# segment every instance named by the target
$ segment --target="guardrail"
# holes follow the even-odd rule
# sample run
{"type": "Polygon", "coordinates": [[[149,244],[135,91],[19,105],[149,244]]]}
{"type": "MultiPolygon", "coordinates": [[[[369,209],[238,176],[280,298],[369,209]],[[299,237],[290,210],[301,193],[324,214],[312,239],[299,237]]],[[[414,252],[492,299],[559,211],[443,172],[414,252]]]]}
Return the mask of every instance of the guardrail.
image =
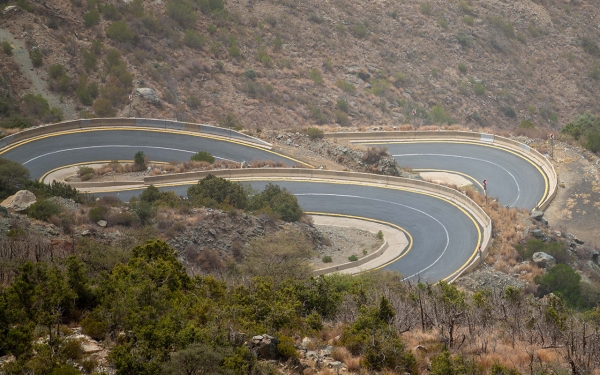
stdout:
{"type": "MultiPolygon", "coordinates": [[[[467,269],[472,269],[478,265],[482,257],[486,255],[491,244],[492,223],[490,218],[481,207],[461,192],[445,186],[419,180],[396,177],[344,171],[332,171],[309,169],[279,168],[259,168],[253,169],[218,170],[174,174],[144,177],[144,185],[151,185],[172,184],[200,180],[209,174],[228,179],[252,179],[269,178],[315,180],[331,180],[368,183],[382,187],[390,186],[401,187],[418,192],[426,192],[439,197],[447,199],[469,212],[483,230],[481,245],[482,254],[473,254],[473,258],[467,269]]],[[[465,270],[461,270],[457,275],[452,276],[450,282],[459,277],[465,270]]]]}
{"type": "Polygon", "coordinates": [[[527,145],[512,140],[504,137],[497,136],[490,134],[460,131],[391,131],[389,132],[358,132],[336,133],[328,133],[323,136],[328,139],[337,139],[349,141],[358,141],[362,142],[375,141],[405,141],[428,140],[465,140],[473,142],[478,142],[486,144],[494,144],[502,146],[520,154],[528,159],[543,170],[549,182],[548,192],[544,200],[539,205],[536,209],[545,210],[554,198],[556,196],[558,183],[558,176],[553,166],[547,158],[536,150],[527,145]]]}
{"type": "Polygon", "coordinates": [[[231,129],[221,128],[209,125],[190,123],[177,121],[156,119],[134,118],[98,118],[96,119],[85,119],[69,121],[26,129],[18,133],[0,139],[0,149],[15,143],[31,138],[42,135],[59,132],[79,129],[109,127],[142,127],[177,130],[218,136],[255,145],[263,148],[272,149],[272,144],[262,140],[231,129]]]}

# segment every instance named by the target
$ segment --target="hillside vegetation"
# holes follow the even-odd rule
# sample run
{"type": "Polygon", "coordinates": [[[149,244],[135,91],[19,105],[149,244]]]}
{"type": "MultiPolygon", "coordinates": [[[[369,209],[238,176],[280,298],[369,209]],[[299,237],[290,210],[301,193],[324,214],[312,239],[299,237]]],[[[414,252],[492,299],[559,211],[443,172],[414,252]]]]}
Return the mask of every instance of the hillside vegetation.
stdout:
{"type": "MultiPolygon", "coordinates": [[[[2,15],[3,26],[26,42],[35,67],[48,73],[48,88],[63,96],[65,103],[75,106],[80,116],[126,116],[170,118],[254,129],[334,124],[345,126],[399,125],[413,122],[417,125],[462,123],[472,127],[495,126],[510,131],[526,120],[526,126],[558,128],[585,112],[598,113],[600,37],[596,22],[600,9],[591,2],[576,0],[498,1],[344,1],[246,1],[199,0],[129,1],[63,0],[40,2],[22,0],[18,4],[23,9],[2,15]],[[130,109],[128,95],[141,86],[155,89],[159,100],[148,101],[136,95],[130,109]]],[[[2,85],[6,93],[0,114],[4,119],[24,113],[45,122],[60,118],[49,109],[30,112],[32,98],[25,98],[26,85],[18,81],[10,56],[0,58],[3,69],[2,85]]],[[[12,126],[22,126],[24,121],[13,120],[12,126]]]]}

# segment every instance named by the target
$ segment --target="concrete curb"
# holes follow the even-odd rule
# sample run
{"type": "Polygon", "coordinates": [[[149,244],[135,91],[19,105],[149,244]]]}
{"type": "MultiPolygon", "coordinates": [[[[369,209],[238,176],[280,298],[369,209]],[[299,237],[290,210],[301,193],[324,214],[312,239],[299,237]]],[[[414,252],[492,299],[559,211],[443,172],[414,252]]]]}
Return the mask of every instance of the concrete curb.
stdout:
{"type": "Polygon", "coordinates": [[[529,146],[512,140],[507,138],[490,134],[460,131],[390,131],[388,132],[370,132],[326,133],[324,138],[331,139],[336,139],[348,141],[372,142],[383,141],[395,141],[406,142],[410,141],[453,140],[458,140],[484,144],[494,144],[506,148],[523,156],[542,169],[548,179],[548,192],[544,200],[539,205],[536,209],[545,210],[554,198],[556,196],[558,183],[558,176],[553,166],[547,158],[529,146]]]}

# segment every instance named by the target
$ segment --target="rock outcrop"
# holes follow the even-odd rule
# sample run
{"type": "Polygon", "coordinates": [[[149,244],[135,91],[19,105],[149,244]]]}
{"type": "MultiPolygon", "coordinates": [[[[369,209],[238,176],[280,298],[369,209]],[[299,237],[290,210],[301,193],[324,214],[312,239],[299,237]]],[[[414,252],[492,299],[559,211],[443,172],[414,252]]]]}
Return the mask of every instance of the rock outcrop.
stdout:
{"type": "Polygon", "coordinates": [[[10,211],[17,212],[21,212],[27,209],[36,202],[36,198],[34,194],[26,190],[21,190],[4,200],[0,205],[10,211]]]}
{"type": "Polygon", "coordinates": [[[548,254],[544,252],[537,252],[533,254],[532,259],[535,264],[539,267],[544,268],[550,268],[557,264],[555,258],[548,254]]]}

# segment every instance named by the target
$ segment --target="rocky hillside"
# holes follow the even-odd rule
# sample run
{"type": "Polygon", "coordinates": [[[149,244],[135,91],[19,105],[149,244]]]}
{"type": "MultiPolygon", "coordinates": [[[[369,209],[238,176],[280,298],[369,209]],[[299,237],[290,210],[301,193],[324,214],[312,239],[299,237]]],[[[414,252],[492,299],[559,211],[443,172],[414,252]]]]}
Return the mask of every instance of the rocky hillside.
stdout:
{"type": "Polygon", "coordinates": [[[597,21],[600,10],[594,2],[575,0],[389,1],[307,0],[289,1],[215,0],[95,1],[69,0],[29,0],[2,14],[2,27],[25,45],[25,50],[4,48],[0,60],[5,97],[0,114],[5,120],[21,112],[34,117],[29,123],[55,121],[57,116],[31,111],[32,99],[23,96],[38,85],[22,79],[24,71],[18,72],[17,53],[30,53],[36,75],[59,97],[64,116],[70,117],[74,107],[78,116],[128,116],[169,118],[260,130],[331,124],[358,127],[380,125],[463,123],[471,127],[494,126],[509,130],[528,118],[537,127],[558,128],[583,111],[598,112],[600,39],[597,21]],[[134,93],[131,104],[127,95],[134,93]]]}

